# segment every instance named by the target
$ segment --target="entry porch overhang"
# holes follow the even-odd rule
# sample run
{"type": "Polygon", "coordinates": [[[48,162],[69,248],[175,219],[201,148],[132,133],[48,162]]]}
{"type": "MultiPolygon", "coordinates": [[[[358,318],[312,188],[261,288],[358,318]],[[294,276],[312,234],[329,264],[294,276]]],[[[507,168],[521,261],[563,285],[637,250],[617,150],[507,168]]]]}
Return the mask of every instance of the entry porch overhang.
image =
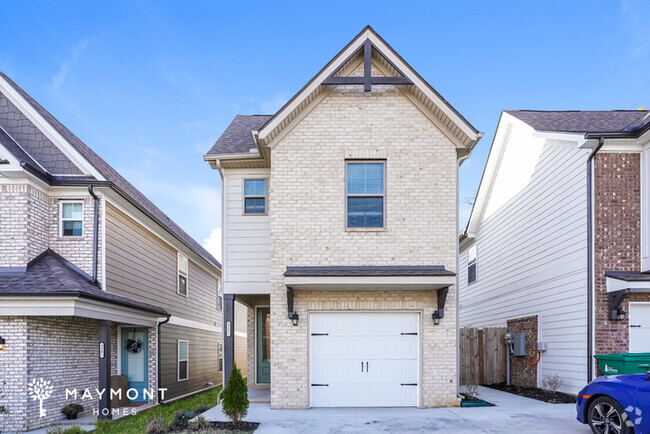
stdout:
{"type": "Polygon", "coordinates": [[[442,266],[298,266],[294,267],[287,267],[284,277],[285,285],[294,290],[371,291],[394,290],[436,290],[449,287],[456,284],[456,275],[442,266]]]}
{"type": "Polygon", "coordinates": [[[650,273],[646,273],[633,271],[611,271],[605,273],[606,277],[606,283],[608,299],[608,319],[615,320],[619,317],[620,306],[622,302],[629,293],[650,293],[650,273]]]}

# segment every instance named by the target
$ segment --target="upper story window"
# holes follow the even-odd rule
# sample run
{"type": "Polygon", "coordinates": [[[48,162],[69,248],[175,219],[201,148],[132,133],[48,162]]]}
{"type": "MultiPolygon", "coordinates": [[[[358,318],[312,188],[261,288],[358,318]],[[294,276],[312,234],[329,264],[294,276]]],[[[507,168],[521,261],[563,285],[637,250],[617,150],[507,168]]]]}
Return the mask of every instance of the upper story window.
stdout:
{"type": "Polygon", "coordinates": [[[83,234],[83,202],[79,201],[60,201],[60,235],[63,237],[81,237],[83,234]]]}
{"type": "Polygon", "coordinates": [[[473,244],[468,250],[468,263],[467,267],[468,283],[469,284],[477,280],[477,246],[473,244]]]}
{"type": "Polygon", "coordinates": [[[223,307],[223,286],[221,280],[217,280],[217,309],[218,311],[222,311],[223,307]]]}
{"type": "Polygon", "coordinates": [[[186,296],[188,287],[188,279],[189,265],[188,258],[180,253],[178,253],[177,266],[177,292],[178,294],[186,296]]]}
{"type": "Polygon", "coordinates": [[[267,202],[267,179],[244,179],[244,214],[266,214],[267,202]]]}
{"type": "Polygon", "coordinates": [[[350,162],[349,160],[346,164],[346,215],[348,228],[383,228],[385,224],[385,161],[350,162]]]}

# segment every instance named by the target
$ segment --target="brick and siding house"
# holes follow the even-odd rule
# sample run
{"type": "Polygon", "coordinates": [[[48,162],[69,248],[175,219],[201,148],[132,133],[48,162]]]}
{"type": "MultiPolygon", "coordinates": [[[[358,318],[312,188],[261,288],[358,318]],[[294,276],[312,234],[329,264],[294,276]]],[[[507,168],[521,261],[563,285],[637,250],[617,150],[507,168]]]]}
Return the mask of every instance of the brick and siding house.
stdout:
{"type": "Polygon", "coordinates": [[[406,406],[423,407],[458,406],[457,381],[456,273],[458,167],[482,136],[399,56],[375,31],[368,26],[359,34],[274,115],[238,115],[204,158],[223,178],[223,265],[225,308],[225,376],[233,360],[232,342],[227,330],[238,314],[231,312],[234,300],[247,304],[249,385],[270,387],[271,408],[406,406]]]}
{"type": "Polygon", "coordinates": [[[507,111],[502,113],[468,225],[461,237],[459,260],[460,327],[507,327],[509,331],[526,334],[526,357],[512,357],[513,383],[538,387],[546,377],[557,375],[564,380],[563,391],[575,393],[599,372],[592,356],[597,354],[650,352],[650,207],[650,184],[647,175],[650,169],[650,116],[647,110],[624,110],[620,111],[507,111]],[[538,358],[538,341],[547,344],[539,363],[533,367],[525,361],[538,358]]]}
{"type": "MultiPolygon", "coordinates": [[[[0,431],[23,431],[42,427],[62,419],[61,408],[68,403],[80,403],[89,411],[110,408],[109,402],[99,400],[95,390],[115,386],[126,377],[126,387],[134,390],[121,403],[155,403],[163,398],[158,389],[166,389],[164,400],[174,399],[221,383],[222,303],[220,288],[221,269],[218,261],[9,78],[0,73],[0,344],[0,404],[8,413],[0,413],[0,431]],[[51,396],[43,400],[43,409],[28,393],[29,384],[42,379],[52,386],[51,396]],[[66,396],[66,389],[77,389],[78,397],[66,396]],[[92,399],[81,398],[85,389],[92,391],[92,399]]],[[[245,341],[245,321],[237,324],[241,341],[245,341]]]]}

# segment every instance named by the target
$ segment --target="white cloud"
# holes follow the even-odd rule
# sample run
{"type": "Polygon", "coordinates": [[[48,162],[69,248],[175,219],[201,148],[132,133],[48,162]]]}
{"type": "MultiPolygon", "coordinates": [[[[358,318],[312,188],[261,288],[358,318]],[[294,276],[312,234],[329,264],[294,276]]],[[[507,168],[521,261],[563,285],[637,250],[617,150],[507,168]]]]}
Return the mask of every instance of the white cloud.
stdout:
{"type": "Polygon", "coordinates": [[[260,108],[262,114],[273,114],[277,112],[290,98],[289,94],[285,92],[281,92],[272,97],[271,99],[260,102],[260,108]]]}
{"type": "Polygon", "coordinates": [[[202,244],[204,248],[216,258],[220,263],[222,260],[222,228],[216,228],[211,231],[209,238],[204,239],[202,244]]]}
{"type": "Polygon", "coordinates": [[[63,84],[67,76],[71,66],[76,60],[86,49],[90,42],[89,38],[83,40],[70,49],[70,53],[66,60],[62,61],[61,65],[57,73],[52,76],[51,84],[53,89],[56,90],[63,84]]]}

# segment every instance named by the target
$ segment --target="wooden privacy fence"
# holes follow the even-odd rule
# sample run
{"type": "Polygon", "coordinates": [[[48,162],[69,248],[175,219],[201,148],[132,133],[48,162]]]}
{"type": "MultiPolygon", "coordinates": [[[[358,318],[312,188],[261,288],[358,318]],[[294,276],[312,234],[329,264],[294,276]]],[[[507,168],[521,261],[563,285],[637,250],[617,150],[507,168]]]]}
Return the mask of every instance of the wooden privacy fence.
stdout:
{"type": "Polygon", "coordinates": [[[506,381],[506,371],[507,367],[506,350],[504,339],[506,328],[485,328],[481,329],[465,327],[460,330],[459,346],[460,368],[460,379],[461,385],[484,384],[492,384],[506,381]]]}

